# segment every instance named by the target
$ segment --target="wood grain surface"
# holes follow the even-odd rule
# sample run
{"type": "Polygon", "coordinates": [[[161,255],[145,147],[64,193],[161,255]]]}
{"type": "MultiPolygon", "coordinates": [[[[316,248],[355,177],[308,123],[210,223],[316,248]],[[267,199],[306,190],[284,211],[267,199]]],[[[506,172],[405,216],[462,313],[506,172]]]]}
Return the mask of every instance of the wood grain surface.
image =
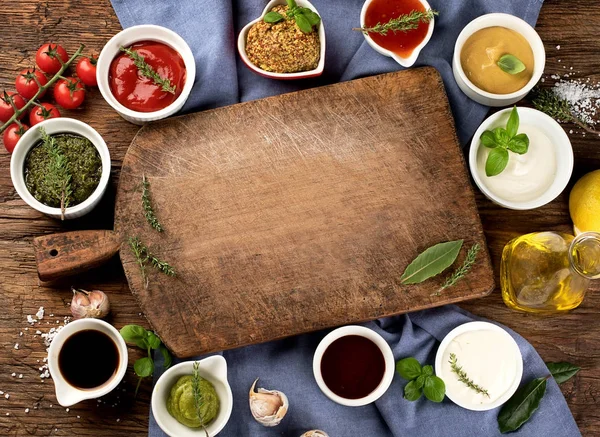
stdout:
{"type": "MultiPolygon", "coordinates": [[[[69,314],[70,286],[101,289],[110,293],[113,316],[109,321],[119,328],[128,322],[148,326],[128,288],[119,259],[114,259],[101,268],[68,281],[40,283],[37,277],[32,246],[33,237],[66,230],[112,229],[114,196],[124,155],[138,128],[119,118],[94,89],[82,109],[65,113],[91,124],[107,139],[113,162],[110,190],[94,215],[63,224],[37,213],[20,200],[10,182],[8,153],[0,151],[0,261],[2,268],[0,291],[2,310],[0,314],[0,390],[10,394],[9,400],[0,396],[0,436],[80,436],[123,437],[147,435],[150,388],[148,383],[143,384],[137,400],[132,399],[136,381],[130,368],[120,391],[99,404],[94,401],[81,403],[67,411],[57,405],[51,380],[40,381],[38,367],[46,355],[44,345],[34,330],[46,331],[69,314]],[[48,311],[45,318],[35,329],[27,324],[25,316],[34,314],[41,305],[48,311]]],[[[582,305],[571,313],[555,317],[541,317],[513,312],[504,306],[498,289],[486,298],[462,304],[463,308],[511,327],[529,340],[546,361],[569,361],[581,366],[582,370],[574,379],[560,386],[584,436],[596,436],[600,427],[600,326],[598,316],[600,286],[596,283],[582,305]]],[[[63,43],[72,53],[81,41],[97,52],[120,27],[108,0],[50,1],[24,0],[14,1],[2,0],[0,18],[4,24],[0,29],[0,88],[14,89],[14,78],[19,70],[31,66],[36,49],[49,39],[63,43]]],[[[586,0],[545,0],[537,27],[547,50],[546,74],[561,74],[572,66],[578,77],[600,81],[600,40],[597,36],[600,25],[600,4],[586,0]]],[[[522,233],[540,230],[569,230],[568,189],[563,195],[545,207],[532,211],[511,211],[497,207],[477,192],[476,198],[497,278],[502,247],[511,238],[522,233]]],[[[600,139],[578,133],[575,126],[566,124],[575,151],[575,173],[571,184],[585,172],[600,168],[600,139]]],[[[130,363],[142,355],[130,348],[130,363]]],[[[554,82],[548,78],[544,85],[550,85],[554,82]]]]}

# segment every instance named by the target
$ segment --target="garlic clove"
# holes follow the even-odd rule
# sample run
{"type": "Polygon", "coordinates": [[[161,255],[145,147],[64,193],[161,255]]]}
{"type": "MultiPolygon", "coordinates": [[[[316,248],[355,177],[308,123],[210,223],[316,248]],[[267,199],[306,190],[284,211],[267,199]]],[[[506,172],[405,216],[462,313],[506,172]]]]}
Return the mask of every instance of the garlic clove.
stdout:
{"type": "Polygon", "coordinates": [[[287,413],[289,406],[289,402],[287,396],[282,392],[275,390],[267,390],[259,387],[255,392],[255,387],[258,380],[258,377],[251,386],[249,394],[249,403],[251,412],[254,418],[262,425],[268,427],[272,427],[278,425],[287,413]]]}
{"type": "Polygon", "coordinates": [[[71,312],[74,319],[89,318],[104,318],[110,311],[110,305],[108,297],[104,292],[98,290],[90,291],[73,289],[73,298],[71,304],[71,312]]]}
{"type": "Polygon", "coordinates": [[[329,437],[327,433],[321,430],[310,430],[312,431],[308,431],[303,434],[299,437],[329,437]]]}

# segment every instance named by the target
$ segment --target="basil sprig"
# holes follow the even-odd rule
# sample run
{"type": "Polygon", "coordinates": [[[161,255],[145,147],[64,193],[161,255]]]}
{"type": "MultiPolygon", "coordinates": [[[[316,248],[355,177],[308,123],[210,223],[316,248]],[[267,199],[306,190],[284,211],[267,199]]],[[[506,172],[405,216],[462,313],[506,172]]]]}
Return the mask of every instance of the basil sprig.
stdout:
{"type": "Polygon", "coordinates": [[[499,127],[494,129],[493,131],[487,130],[482,133],[480,140],[483,145],[491,149],[485,164],[486,176],[491,177],[500,174],[507,166],[509,159],[509,151],[519,154],[523,154],[527,153],[529,146],[529,137],[525,134],[517,134],[519,125],[519,117],[516,106],[512,110],[506,128],[499,127]]]}
{"type": "Polygon", "coordinates": [[[443,401],[445,394],[445,384],[443,380],[433,374],[433,367],[429,365],[422,366],[415,358],[409,357],[401,360],[396,363],[396,370],[401,377],[409,381],[404,390],[404,398],[409,401],[417,401],[423,393],[426,398],[434,402],[438,403],[443,401]]]}
{"type": "MultiPolygon", "coordinates": [[[[290,19],[294,19],[301,31],[305,33],[311,33],[313,30],[313,26],[319,25],[320,21],[320,16],[310,9],[308,8],[297,6],[295,0],[286,0],[288,7],[286,14],[290,19]]],[[[270,11],[264,16],[263,21],[272,24],[277,23],[285,19],[283,15],[275,11],[270,11]]]]}

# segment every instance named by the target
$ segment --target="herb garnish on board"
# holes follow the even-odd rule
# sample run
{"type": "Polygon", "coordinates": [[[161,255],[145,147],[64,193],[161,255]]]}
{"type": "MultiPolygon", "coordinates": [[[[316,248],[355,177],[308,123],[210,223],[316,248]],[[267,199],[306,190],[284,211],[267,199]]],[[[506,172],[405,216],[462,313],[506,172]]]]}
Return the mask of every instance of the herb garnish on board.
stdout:
{"type": "MultiPolygon", "coordinates": [[[[294,0],[286,0],[288,8],[286,14],[290,19],[294,19],[299,29],[305,33],[310,33],[314,31],[314,26],[318,26],[320,23],[320,16],[309,8],[303,7],[299,7],[294,0]]],[[[264,16],[263,20],[264,22],[274,24],[284,20],[284,16],[278,12],[274,11],[270,11],[264,16]]]]}
{"type": "Polygon", "coordinates": [[[129,237],[129,245],[135,257],[140,270],[144,287],[147,288],[149,281],[147,276],[145,267],[148,262],[156,269],[168,276],[176,276],[176,273],[172,266],[167,262],[161,260],[151,253],[147,246],[140,241],[138,237],[129,237]]]}
{"type": "Polygon", "coordinates": [[[353,28],[352,30],[359,31],[366,33],[378,33],[385,36],[390,31],[395,33],[399,31],[402,32],[406,32],[410,30],[417,29],[421,23],[429,23],[436,16],[440,14],[437,11],[430,9],[426,11],[420,11],[414,10],[407,14],[403,14],[384,23],[378,23],[372,27],[353,28]]]}
{"type": "Polygon", "coordinates": [[[142,75],[150,79],[164,91],[173,94],[176,92],[176,86],[167,78],[162,78],[145,60],[145,58],[133,49],[121,46],[120,50],[129,56],[134,62],[134,64],[142,75]]]}
{"type": "Polygon", "coordinates": [[[153,208],[151,199],[150,190],[150,184],[145,175],[143,175],[142,182],[142,204],[145,218],[152,227],[159,232],[163,232],[163,227],[156,216],[153,208]]]}

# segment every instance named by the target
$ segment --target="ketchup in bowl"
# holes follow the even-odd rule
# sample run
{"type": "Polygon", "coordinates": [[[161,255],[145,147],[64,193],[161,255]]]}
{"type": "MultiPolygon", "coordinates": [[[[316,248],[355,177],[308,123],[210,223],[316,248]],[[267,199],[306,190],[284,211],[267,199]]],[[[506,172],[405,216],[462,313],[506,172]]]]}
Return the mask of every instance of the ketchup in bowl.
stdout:
{"type": "Polygon", "coordinates": [[[131,110],[139,112],[154,112],[165,108],[173,103],[181,93],[186,81],[186,70],[184,62],[180,54],[172,48],[162,43],[154,41],[140,41],[128,47],[141,55],[144,59],[161,78],[170,80],[171,84],[175,85],[175,92],[171,93],[163,90],[161,86],[155,83],[154,80],[142,74],[129,56],[125,53],[119,54],[111,63],[109,71],[109,78],[110,90],[119,103],[131,110]]]}
{"type": "MultiPolygon", "coordinates": [[[[376,44],[400,56],[405,58],[410,56],[415,48],[426,38],[429,27],[428,23],[420,22],[417,28],[405,32],[401,31],[389,31],[386,36],[378,33],[369,33],[369,35],[376,44]]],[[[419,0],[373,0],[368,7],[365,16],[365,27],[373,27],[379,23],[385,23],[392,19],[408,13],[414,10],[424,12],[425,8],[419,0]]]]}

